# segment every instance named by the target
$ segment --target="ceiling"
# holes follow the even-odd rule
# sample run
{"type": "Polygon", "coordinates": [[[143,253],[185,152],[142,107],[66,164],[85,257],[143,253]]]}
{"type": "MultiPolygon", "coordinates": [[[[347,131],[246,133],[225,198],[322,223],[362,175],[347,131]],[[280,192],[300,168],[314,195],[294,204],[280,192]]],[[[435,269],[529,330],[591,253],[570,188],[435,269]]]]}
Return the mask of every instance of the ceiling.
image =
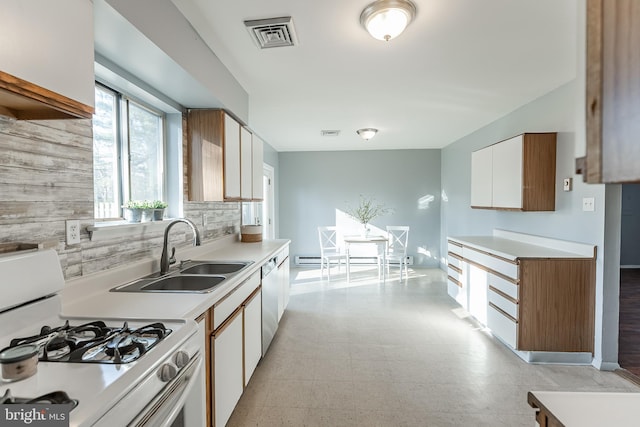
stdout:
{"type": "Polygon", "coordinates": [[[249,126],[278,151],[300,151],[441,148],[573,79],[576,68],[576,0],[413,0],[417,8],[417,17],[402,35],[388,42],[374,40],[359,24],[359,15],[370,0],[335,0],[313,1],[287,0],[245,0],[223,1],[201,0],[172,0],[219,58],[249,94],[249,126]],[[299,44],[297,46],[259,50],[244,25],[244,20],[280,17],[292,16],[299,44]],[[366,126],[380,129],[376,137],[365,143],[355,132],[366,126]],[[341,130],[338,137],[321,137],[321,130],[341,130]]]}

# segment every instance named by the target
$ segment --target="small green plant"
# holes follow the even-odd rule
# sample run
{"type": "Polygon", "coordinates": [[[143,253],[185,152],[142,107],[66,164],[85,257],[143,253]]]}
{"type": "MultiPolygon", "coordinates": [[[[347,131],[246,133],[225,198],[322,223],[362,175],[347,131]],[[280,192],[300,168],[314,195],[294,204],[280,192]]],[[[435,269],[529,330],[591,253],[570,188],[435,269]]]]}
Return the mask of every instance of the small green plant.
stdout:
{"type": "Polygon", "coordinates": [[[376,203],[375,198],[366,197],[361,194],[359,205],[356,207],[347,206],[345,212],[356,220],[365,225],[370,223],[374,218],[392,213],[392,209],[388,208],[383,203],[376,203]]]}
{"type": "Polygon", "coordinates": [[[152,208],[157,209],[163,209],[167,208],[168,204],[165,202],[160,200],[156,200],[152,202],[151,201],[152,208]]]}
{"type": "Polygon", "coordinates": [[[122,205],[123,208],[128,209],[145,209],[147,208],[146,204],[148,203],[147,201],[133,200],[129,200],[122,205]]]}

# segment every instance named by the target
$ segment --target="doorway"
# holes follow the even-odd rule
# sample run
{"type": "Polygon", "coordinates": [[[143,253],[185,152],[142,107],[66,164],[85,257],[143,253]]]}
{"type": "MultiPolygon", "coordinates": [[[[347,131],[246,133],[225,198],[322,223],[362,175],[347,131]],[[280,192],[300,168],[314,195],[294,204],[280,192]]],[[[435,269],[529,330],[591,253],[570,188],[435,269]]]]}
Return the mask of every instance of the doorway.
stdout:
{"type": "Polygon", "coordinates": [[[620,366],[640,379],[640,184],[623,184],[622,191],[620,257],[620,294],[619,317],[618,362],[620,366]]]}

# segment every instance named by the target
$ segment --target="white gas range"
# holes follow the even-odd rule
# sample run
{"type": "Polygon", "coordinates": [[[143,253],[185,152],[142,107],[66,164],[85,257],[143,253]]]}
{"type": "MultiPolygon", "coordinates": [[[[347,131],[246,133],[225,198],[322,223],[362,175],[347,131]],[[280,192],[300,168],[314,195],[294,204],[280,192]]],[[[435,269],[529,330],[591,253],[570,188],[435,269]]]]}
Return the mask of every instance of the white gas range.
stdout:
{"type": "Polygon", "coordinates": [[[42,251],[28,251],[0,257],[0,277],[3,282],[0,299],[0,350],[37,346],[39,363],[35,375],[15,381],[2,380],[0,384],[0,406],[22,403],[45,396],[44,403],[70,405],[69,426],[100,426],[141,425],[160,426],[204,424],[203,338],[197,323],[193,321],[182,321],[107,319],[65,318],[60,316],[61,300],[58,294],[65,284],[56,251],[42,251]]]}

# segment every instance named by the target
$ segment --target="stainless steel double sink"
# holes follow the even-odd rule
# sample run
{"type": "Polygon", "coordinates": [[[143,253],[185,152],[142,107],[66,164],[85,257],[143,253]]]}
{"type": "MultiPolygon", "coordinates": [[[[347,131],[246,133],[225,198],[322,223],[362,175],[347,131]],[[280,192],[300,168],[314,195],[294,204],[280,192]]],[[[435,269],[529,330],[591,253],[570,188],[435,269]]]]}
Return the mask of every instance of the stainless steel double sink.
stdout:
{"type": "Polygon", "coordinates": [[[237,274],[252,264],[254,261],[184,261],[177,272],[173,272],[162,276],[156,273],[134,281],[111,289],[111,292],[157,292],[180,293],[206,293],[212,291],[229,277],[237,274]]]}

